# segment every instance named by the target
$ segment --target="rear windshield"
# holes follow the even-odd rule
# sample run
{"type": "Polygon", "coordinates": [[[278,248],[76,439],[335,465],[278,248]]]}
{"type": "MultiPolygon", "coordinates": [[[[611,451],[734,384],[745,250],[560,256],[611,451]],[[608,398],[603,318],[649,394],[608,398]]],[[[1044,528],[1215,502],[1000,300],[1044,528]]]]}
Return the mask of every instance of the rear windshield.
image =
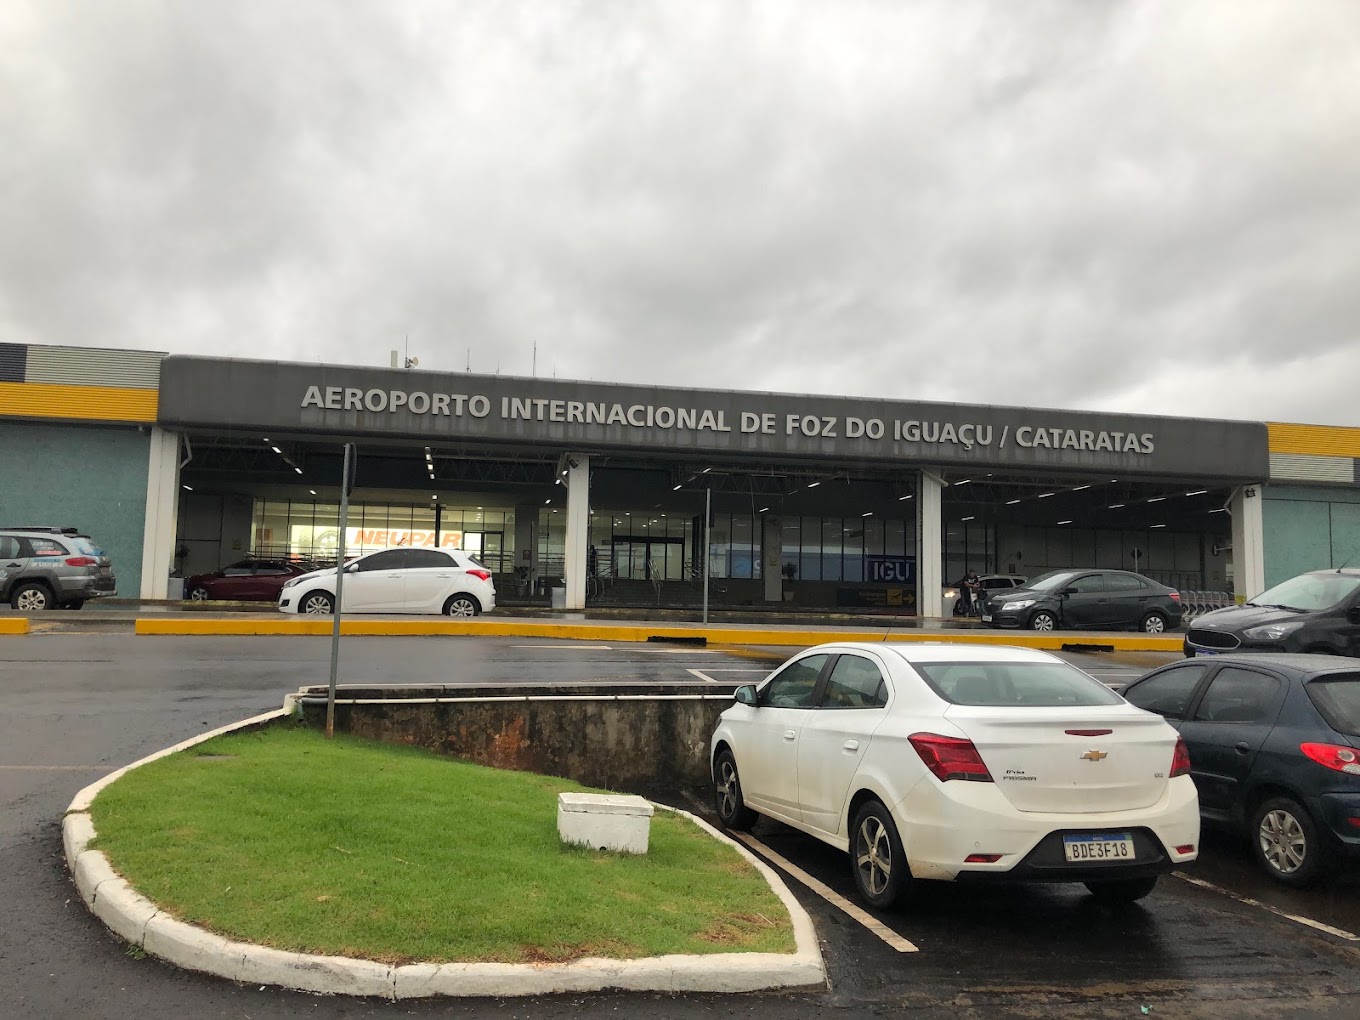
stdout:
{"type": "Polygon", "coordinates": [[[1313,703],[1328,724],[1336,731],[1350,736],[1360,736],[1360,674],[1337,674],[1307,683],[1306,689],[1313,703]]]}
{"type": "Polygon", "coordinates": [[[1080,670],[1065,663],[1027,662],[1022,663],[974,662],[912,664],[937,694],[954,704],[984,707],[1043,707],[1116,705],[1123,700],[1107,687],[1080,670]]]}
{"type": "Polygon", "coordinates": [[[70,540],[73,547],[76,552],[82,555],[94,557],[100,557],[104,555],[102,550],[98,547],[90,540],[84,537],[76,537],[70,540]]]}
{"type": "Polygon", "coordinates": [[[1292,578],[1251,599],[1247,604],[1305,611],[1317,611],[1331,608],[1346,599],[1360,587],[1360,575],[1346,575],[1335,573],[1309,573],[1292,578]]]}

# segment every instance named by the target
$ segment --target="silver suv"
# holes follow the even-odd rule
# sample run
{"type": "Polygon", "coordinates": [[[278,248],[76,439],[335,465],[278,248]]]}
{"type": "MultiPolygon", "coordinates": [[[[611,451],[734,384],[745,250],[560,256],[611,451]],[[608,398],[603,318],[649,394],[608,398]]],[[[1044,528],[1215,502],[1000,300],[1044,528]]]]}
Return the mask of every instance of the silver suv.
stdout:
{"type": "Polygon", "coordinates": [[[15,610],[30,612],[59,608],[80,609],[87,599],[116,595],[116,582],[109,557],[87,536],[72,528],[42,527],[0,527],[0,602],[8,601],[15,610]]]}

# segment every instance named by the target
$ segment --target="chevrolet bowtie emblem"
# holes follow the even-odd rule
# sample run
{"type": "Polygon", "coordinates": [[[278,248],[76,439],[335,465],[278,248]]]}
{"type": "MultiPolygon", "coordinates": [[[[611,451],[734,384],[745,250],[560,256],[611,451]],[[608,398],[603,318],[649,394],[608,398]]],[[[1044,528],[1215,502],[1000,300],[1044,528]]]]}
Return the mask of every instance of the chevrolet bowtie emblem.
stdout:
{"type": "Polygon", "coordinates": [[[1109,756],[1106,752],[1101,751],[1092,748],[1079,757],[1084,760],[1095,761],[1099,761],[1109,756]]]}

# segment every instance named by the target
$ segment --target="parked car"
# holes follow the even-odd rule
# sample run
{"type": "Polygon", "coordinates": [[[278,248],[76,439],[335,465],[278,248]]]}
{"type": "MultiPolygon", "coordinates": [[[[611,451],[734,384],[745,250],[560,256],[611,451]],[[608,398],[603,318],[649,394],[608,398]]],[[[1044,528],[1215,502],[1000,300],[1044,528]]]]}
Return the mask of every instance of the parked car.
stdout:
{"type": "Polygon", "coordinates": [[[1100,899],[1131,902],[1150,893],[1159,875],[1197,857],[1199,808],[1184,746],[1166,721],[1135,707],[1076,667],[1042,651],[1005,647],[839,643],[815,647],[799,654],[759,685],[738,688],[735,704],[722,714],[711,740],[711,765],[718,819],[731,829],[746,828],[760,813],[847,852],[859,895],[874,907],[887,907],[919,880],[1083,882],[1100,899]]]}
{"type": "Polygon", "coordinates": [[[117,595],[116,580],[109,557],[90,538],[73,527],[44,527],[0,528],[0,601],[9,601],[14,610],[33,612],[59,608],[77,610],[89,599],[117,595]]]}
{"type": "MultiPolygon", "coordinates": [[[[1026,578],[1018,575],[986,574],[978,576],[983,597],[1001,592],[1020,588],[1025,584],[1026,578]]],[[[968,609],[964,591],[957,585],[948,585],[943,590],[943,598],[945,606],[952,606],[952,612],[954,616],[967,615],[968,609]]]]}
{"type": "MultiPolygon", "coordinates": [[[[403,547],[369,553],[346,563],[343,590],[343,612],[437,614],[469,618],[494,609],[496,594],[492,573],[465,552],[403,547]]],[[[336,568],[328,568],[289,579],[280,592],[278,606],[283,612],[325,616],[335,611],[336,568]]]]}
{"type": "Polygon", "coordinates": [[[1208,655],[1231,651],[1317,652],[1360,657],[1360,569],[1333,569],[1309,572],[1280,583],[1240,606],[1226,607],[1195,618],[1184,639],[1182,648],[1187,656],[1208,655]]]}
{"type": "Polygon", "coordinates": [[[287,581],[308,572],[310,567],[289,561],[244,559],[213,572],[192,576],[185,581],[185,594],[192,601],[220,600],[241,601],[275,601],[287,581]]]}
{"type": "Polygon", "coordinates": [[[1135,628],[1148,633],[1160,633],[1180,625],[1183,613],[1178,590],[1136,573],[1121,570],[1091,569],[1067,569],[1049,572],[1026,582],[1023,588],[989,596],[984,603],[982,621],[994,627],[1027,628],[1038,631],[1052,631],[1056,629],[1114,629],[1135,628]]]}
{"type": "Polygon", "coordinates": [[[1288,885],[1303,886],[1314,882],[1340,860],[1360,858],[1360,659],[1294,654],[1249,654],[1182,662],[1156,670],[1125,688],[1124,695],[1132,704],[1165,717],[1186,742],[1203,818],[1247,833],[1257,860],[1268,875],[1288,885]]]}

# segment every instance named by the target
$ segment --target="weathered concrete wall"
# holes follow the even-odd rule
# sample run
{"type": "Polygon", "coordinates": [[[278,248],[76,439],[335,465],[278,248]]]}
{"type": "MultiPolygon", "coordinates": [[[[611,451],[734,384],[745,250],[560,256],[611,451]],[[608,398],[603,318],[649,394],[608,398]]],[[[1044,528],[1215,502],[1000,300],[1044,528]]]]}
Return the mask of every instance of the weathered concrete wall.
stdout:
{"type": "MultiPolygon", "coordinates": [[[[336,730],[373,739],[417,746],[494,767],[522,770],[569,778],[595,787],[641,793],[709,787],[708,743],[720,713],[732,704],[733,685],[697,683],[665,686],[574,686],[519,688],[415,687],[343,687],[337,693],[336,730]]],[[[302,702],[303,717],[310,725],[325,726],[325,688],[312,688],[302,702]]]]}

